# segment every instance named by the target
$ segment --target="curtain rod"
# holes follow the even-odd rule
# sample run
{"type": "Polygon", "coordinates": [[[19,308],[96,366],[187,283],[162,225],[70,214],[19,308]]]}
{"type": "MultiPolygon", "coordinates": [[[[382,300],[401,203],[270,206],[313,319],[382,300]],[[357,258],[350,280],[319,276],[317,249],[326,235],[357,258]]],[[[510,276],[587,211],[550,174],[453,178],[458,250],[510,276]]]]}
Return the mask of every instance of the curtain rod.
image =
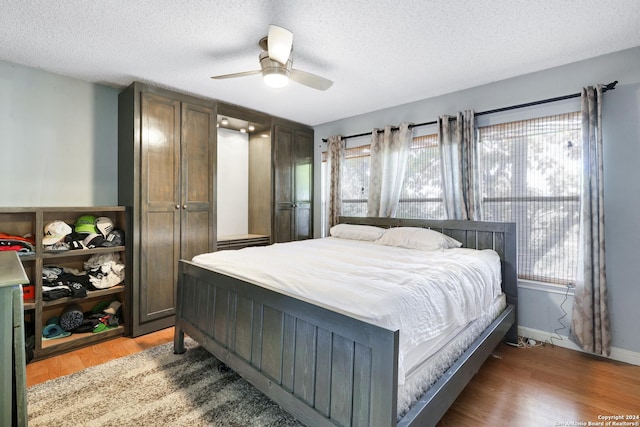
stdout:
{"type": "MultiPolygon", "coordinates": [[[[522,108],[532,106],[553,102],[579,97],[581,96],[581,93],[576,93],[567,95],[521,104],[475,113],[475,116],[480,116],[522,108]]],[[[373,131],[356,134],[341,137],[341,140],[371,135],[373,131]]],[[[618,82],[617,80],[615,81],[603,86],[602,92],[605,92],[609,90],[614,90],[618,82]]],[[[409,128],[413,128],[423,126],[437,124],[437,120],[410,125],[409,128]]],[[[329,140],[323,137],[322,141],[326,142],[329,140]]],[[[392,127],[392,130],[398,130],[398,127],[392,127]]],[[[378,133],[383,133],[383,130],[378,130],[378,133]]]]}

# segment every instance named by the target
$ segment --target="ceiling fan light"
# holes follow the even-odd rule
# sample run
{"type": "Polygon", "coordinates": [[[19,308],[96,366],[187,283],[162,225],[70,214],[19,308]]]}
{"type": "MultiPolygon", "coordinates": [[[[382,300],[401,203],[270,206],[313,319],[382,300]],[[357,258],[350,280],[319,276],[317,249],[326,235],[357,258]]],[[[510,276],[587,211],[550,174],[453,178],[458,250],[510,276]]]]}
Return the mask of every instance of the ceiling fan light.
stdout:
{"type": "Polygon", "coordinates": [[[264,83],[268,86],[274,88],[281,88],[287,86],[289,79],[287,75],[283,73],[272,72],[270,73],[265,73],[263,76],[264,83]]]}

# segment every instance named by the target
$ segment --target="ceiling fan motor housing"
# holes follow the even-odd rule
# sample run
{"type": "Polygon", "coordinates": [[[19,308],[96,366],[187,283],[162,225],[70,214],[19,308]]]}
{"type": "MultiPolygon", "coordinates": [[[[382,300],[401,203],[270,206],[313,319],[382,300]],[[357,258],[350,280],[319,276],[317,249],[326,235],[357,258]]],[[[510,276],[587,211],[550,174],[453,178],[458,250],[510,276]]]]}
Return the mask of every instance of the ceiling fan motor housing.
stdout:
{"type": "Polygon", "coordinates": [[[292,67],[292,60],[290,56],[285,65],[271,59],[267,51],[262,51],[259,56],[259,60],[263,75],[272,74],[280,74],[289,77],[292,67]]]}

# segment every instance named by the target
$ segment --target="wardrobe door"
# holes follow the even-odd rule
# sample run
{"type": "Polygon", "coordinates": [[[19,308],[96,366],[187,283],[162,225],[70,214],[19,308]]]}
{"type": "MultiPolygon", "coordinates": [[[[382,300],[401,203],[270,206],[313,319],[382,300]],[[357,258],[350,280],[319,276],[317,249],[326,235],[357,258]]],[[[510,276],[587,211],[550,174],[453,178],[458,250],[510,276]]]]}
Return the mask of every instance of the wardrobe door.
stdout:
{"type": "Polygon", "coordinates": [[[141,167],[140,174],[140,253],[139,319],[133,320],[142,323],[173,315],[175,311],[175,291],[180,244],[180,113],[180,102],[170,98],[142,91],[141,95],[140,152],[141,167]]]}
{"type": "Polygon", "coordinates": [[[275,138],[274,149],[274,218],[273,229],[274,243],[313,238],[312,218],[313,182],[313,131],[301,130],[285,126],[277,125],[274,129],[275,138]]]}
{"type": "Polygon", "coordinates": [[[313,134],[305,131],[294,131],[294,138],[293,154],[294,164],[294,239],[297,240],[309,239],[313,237],[312,201],[313,199],[313,134]]]}
{"type": "Polygon", "coordinates": [[[293,151],[293,130],[282,126],[275,126],[274,161],[274,212],[273,235],[273,243],[277,243],[286,242],[294,240],[294,197],[293,190],[294,186],[293,151]]]}
{"type": "Polygon", "coordinates": [[[214,251],[216,239],[215,232],[216,217],[214,200],[216,153],[215,140],[216,124],[216,114],[214,110],[206,107],[190,104],[182,103],[182,139],[181,152],[182,164],[181,173],[182,177],[181,194],[181,239],[180,258],[189,260],[197,254],[214,251]]]}

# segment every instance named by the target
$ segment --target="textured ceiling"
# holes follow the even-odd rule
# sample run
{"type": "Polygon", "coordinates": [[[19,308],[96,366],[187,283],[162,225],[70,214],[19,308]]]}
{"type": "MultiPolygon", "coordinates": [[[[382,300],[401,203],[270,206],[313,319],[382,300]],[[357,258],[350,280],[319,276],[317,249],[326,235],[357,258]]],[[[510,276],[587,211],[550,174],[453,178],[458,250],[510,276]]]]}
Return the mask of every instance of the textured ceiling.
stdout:
{"type": "Polygon", "coordinates": [[[137,80],[240,105],[312,125],[435,96],[640,45],[640,0],[391,0],[366,1],[308,0],[273,1],[259,0],[210,1],[204,0],[28,0],[0,0],[0,59],[84,80],[122,88],[137,80]],[[259,69],[257,41],[267,33],[269,24],[281,25],[294,33],[294,67],[333,79],[334,85],[324,93],[293,83],[283,89],[267,88],[257,75],[230,80],[211,80],[209,76],[259,69]]]}

